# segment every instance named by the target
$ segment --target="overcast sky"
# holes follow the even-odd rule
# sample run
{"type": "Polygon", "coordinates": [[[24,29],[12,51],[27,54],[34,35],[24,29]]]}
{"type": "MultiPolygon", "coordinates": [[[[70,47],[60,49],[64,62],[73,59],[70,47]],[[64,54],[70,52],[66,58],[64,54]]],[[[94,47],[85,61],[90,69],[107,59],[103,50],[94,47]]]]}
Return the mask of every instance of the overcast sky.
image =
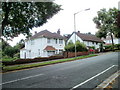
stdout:
{"type": "MultiPolygon", "coordinates": [[[[58,29],[60,29],[62,35],[65,34],[71,34],[74,30],[74,13],[81,11],[79,12],[81,13],[76,14],[76,31],[78,31],[78,30],[82,33],[86,33],[91,32],[93,35],[97,31],[96,26],[93,21],[93,18],[97,15],[97,11],[99,11],[101,9],[105,8],[107,9],[115,7],[118,8],[118,3],[120,0],[55,0],[54,2],[60,5],[62,5],[62,7],[60,7],[64,10],[62,10],[55,15],[50,19],[49,19],[47,23],[42,26],[38,28],[34,28],[32,31],[33,35],[35,31],[39,32],[46,29],[52,32],[57,32],[58,29]],[[87,11],[83,11],[88,8],[89,8],[91,9],[87,11]]],[[[10,43],[9,41],[10,45],[14,46],[17,42],[19,42],[20,39],[23,38],[23,35],[18,36],[20,37],[14,38],[15,39],[11,42],[10,43]]]]}

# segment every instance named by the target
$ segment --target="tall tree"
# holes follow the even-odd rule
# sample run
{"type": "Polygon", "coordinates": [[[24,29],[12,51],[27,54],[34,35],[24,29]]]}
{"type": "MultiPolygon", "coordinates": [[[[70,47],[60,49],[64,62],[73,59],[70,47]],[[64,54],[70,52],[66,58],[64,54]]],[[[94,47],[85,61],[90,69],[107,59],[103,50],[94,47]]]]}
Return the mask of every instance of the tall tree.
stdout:
{"type": "MultiPolygon", "coordinates": [[[[22,33],[22,34],[26,34],[29,35],[30,31],[33,27],[37,27],[41,26],[48,21],[46,20],[49,19],[59,11],[61,10],[61,5],[58,5],[53,2],[2,2],[2,14],[1,14],[3,18],[2,21],[2,35],[7,38],[12,38],[17,36],[22,33]]],[[[8,1],[10,0],[6,0],[8,1]]]]}
{"type": "Polygon", "coordinates": [[[118,28],[116,22],[118,13],[118,9],[114,8],[110,8],[108,11],[105,9],[101,9],[101,10],[97,12],[97,16],[96,17],[95,16],[93,20],[96,25],[97,28],[99,29],[97,33],[96,34],[99,38],[103,38],[102,37],[106,38],[107,35],[110,35],[111,37],[113,47],[114,45],[113,39],[113,35],[116,37],[120,37],[120,33],[119,35],[120,31],[120,30],[119,26],[118,28]]]}

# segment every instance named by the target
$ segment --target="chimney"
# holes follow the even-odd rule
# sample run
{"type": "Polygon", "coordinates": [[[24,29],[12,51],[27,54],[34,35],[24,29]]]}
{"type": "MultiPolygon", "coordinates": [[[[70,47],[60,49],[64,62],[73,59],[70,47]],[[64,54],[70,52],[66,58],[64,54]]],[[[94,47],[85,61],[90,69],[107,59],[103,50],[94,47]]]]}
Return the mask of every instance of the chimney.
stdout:
{"type": "Polygon", "coordinates": [[[35,31],[35,34],[37,34],[37,31],[35,31]]]}
{"type": "Polygon", "coordinates": [[[57,34],[60,34],[60,29],[58,29],[57,34]]]}
{"type": "Polygon", "coordinates": [[[77,32],[80,33],[80,31],[77,32]]]}

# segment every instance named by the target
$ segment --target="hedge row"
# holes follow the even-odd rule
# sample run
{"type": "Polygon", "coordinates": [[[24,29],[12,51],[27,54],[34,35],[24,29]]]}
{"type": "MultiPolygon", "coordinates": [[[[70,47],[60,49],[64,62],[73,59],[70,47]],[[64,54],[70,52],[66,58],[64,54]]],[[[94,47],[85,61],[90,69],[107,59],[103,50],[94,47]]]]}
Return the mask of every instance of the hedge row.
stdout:
{"type": "Polygon", "coordinates": [[[52,56],[48,57],[42,57],[31,59],[19,59],[15,61],[2,61],[3,65],[7,66],[8,65],[14,65],[21,64],[30,63],[37,62],[48,61],[57,59],[61,59],[65,57],[62,56],[52,56]]]}
{"type": "Polygon", "coordinates": [[[116,50],[120,50],[120,44],[115,44],[114,47],[111,45],[106,45],[104,46],[105,50],[103,51],[111,51],[112,49],[116,50]]]}

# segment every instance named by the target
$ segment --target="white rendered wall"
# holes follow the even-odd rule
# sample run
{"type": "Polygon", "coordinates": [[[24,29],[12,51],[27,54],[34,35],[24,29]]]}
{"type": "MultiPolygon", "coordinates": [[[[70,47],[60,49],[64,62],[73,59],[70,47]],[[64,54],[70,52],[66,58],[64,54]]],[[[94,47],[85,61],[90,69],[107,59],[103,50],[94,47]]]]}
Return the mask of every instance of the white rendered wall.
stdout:
{"type": "Polygon", "coordinates": [[[26,58],[30,58],[41,57],[48,57],[47,51],[45,50],[44,50],[47,46],[51,46],[55,48],[56,49],[58,49],[56,53],[60,53],[59,52],[60,49],[64,49],[65,45],[65,41],[63,39],[63,44],[59,44],[59,39],[57,39],[57,45],[55,39],[51,39],[50,42],[52,43],[47,43],[47,38],[41,37],[43,38],[38,38],[31,40],[26,41],[25,44],[25,49],[26,49],[23,53],[23,50],[20,51],[21,54],[20,55],[22,59],[24,55],[24,52],[26,52],[26,58]]]}

